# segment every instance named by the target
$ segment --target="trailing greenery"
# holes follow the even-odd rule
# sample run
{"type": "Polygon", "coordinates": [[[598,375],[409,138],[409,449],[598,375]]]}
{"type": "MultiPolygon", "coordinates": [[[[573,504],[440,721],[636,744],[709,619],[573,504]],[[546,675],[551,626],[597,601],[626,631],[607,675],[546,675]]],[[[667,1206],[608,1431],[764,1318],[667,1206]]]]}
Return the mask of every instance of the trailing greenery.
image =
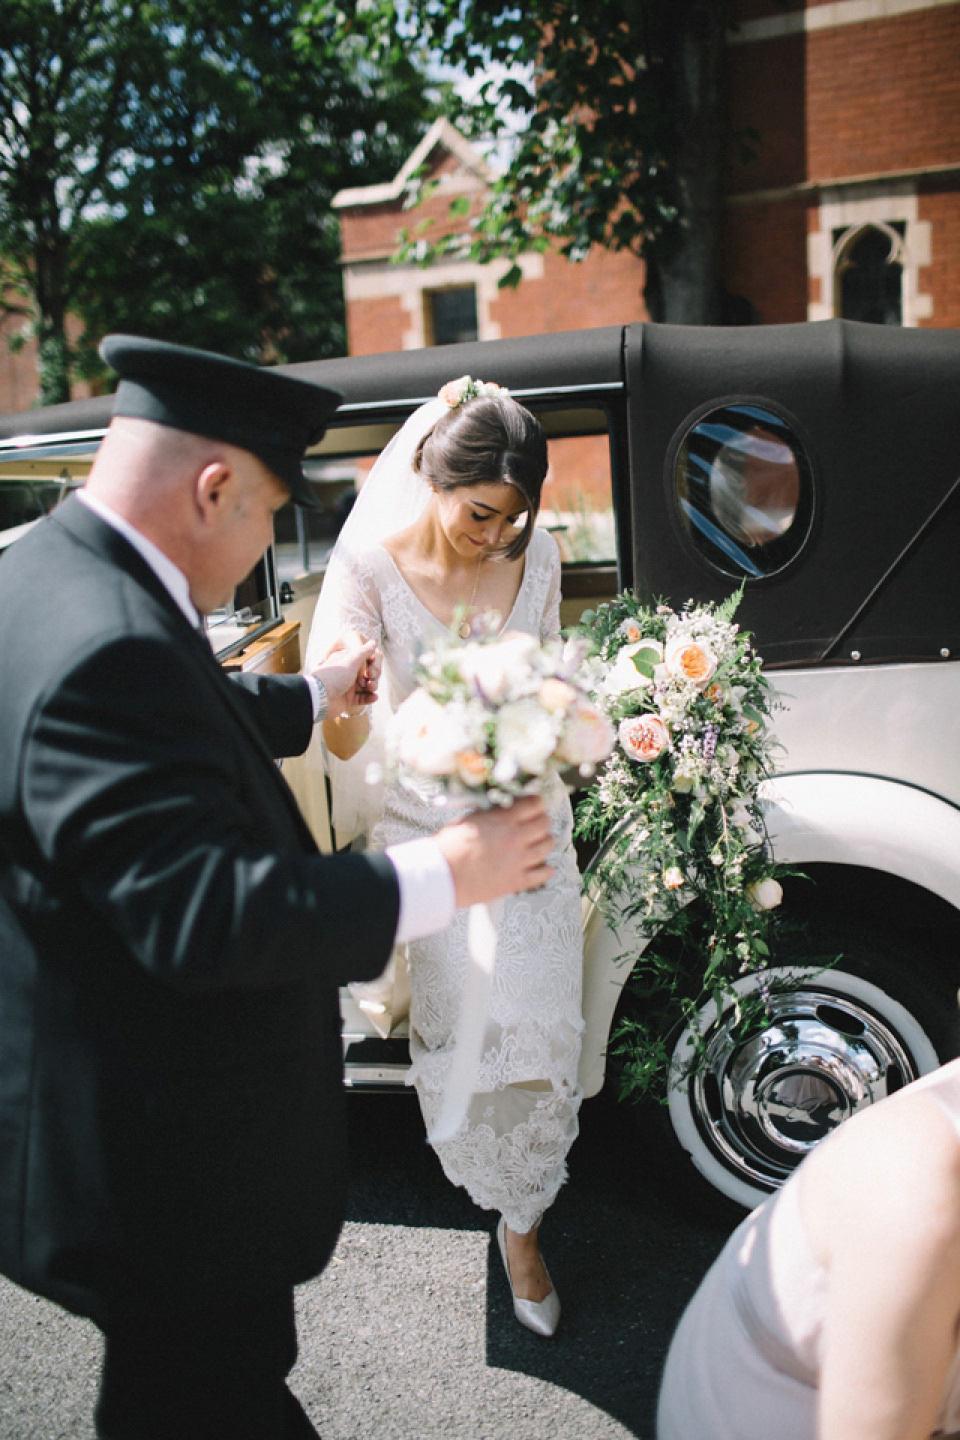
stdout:
{"type": "Polygon", "coordinates": [[[770,960],[783,874],[767,843],[760,786],[771,774],[775,740],[769,723],[777,702],[750,637],[733,622],[741,591],[719,606],[691,604],[678,613],[664,604],[646,608],[631,591],[583,616],[576,633],[592,642],[592,693],[618,729],[618,744],[577,806],[576,835],[601,844],[586,881],[611,922],[649,940],[641,955],[624,955],[624,962],[636,961],[629,985],[638,1002],[612,1039],[623,1094],[663,1093],[666,1081],[686,1078],[702,1061],[704,1026],[732,1005],[736,1024],[744,1033],[763,1013],[769,991],[764,978],[770,960]],[[671,1054],[681,1025],[689,1026],[695,1041],[691,1057],[671,1076],[671,1054]],[[745,997],[736,984],[745,976],[757,977],[745,997]]]}

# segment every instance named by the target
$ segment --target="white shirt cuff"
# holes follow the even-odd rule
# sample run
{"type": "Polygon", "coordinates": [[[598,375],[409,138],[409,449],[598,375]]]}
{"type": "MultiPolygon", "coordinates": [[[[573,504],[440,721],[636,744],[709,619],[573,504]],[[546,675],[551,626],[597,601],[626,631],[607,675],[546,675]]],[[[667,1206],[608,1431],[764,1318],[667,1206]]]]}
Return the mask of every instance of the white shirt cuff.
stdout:
{"type": "Polygon", "coordinates": [[[327,693],[323,684],[315,675],[304,675],[311,692],[313,711],[313,723],[316,724],[323,720],[327,712],[328,706],[328,700],[327,693]]]}
{"type": "Polygon", "coordinates": [[[395,940],[398,944],[418,939],[445,929],[453,919],[456,910],[453,876],[447,861],[431,837],[419,839],[388,847],[385,852],[397,872],[400,890],[400,910],[395,940]]]}

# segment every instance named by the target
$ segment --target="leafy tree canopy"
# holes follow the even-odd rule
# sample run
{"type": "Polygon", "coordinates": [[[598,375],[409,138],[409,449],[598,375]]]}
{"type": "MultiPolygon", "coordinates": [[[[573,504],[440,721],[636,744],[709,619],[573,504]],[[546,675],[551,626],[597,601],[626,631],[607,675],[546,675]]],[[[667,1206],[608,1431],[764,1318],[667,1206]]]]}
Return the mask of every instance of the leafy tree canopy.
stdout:
{"type": "MultiPolygon", "coordinates": [[[[632,251],[648,262],[648,302],[658,319],[718,319],[717,237],[728,136],[724,91],[724,54],[733,0],[527,0],[522,6],[505,0],[397,0],[378,9],[383,44],[400,31],[417,40],[474,83],[461,87],[456,124],[474,138],[501,135],[508,126],[515,137],[508,169],[494,185],[490,206],[470,223],[468,255],[476,261],[551,245],[572,259],[580,259],[595,245],[632,251]]],[[[505,283],[520,278],[515,266],[505,283]]]]}
{"type": "Polygon", "coordinates": [[[125,329],[204,346],[249,359],[298,359],[342,351],[344,330],[337,224],[329,203],[338,188],[384,179],[396,171],[432,117],[422,74],[404,47],[378,29],[376,65],[371,59],[371,26],[325,0],[304,8],[292,0],[3,0],[0,21],[0,278],[7,306],[34,325],[40,341],[44,400],[68,398],[68,369],[96,370],[95,343],[106,330],[125,329]],[[66,343],[67,315],[79,316],[83,334],[71,350],[66,343]]]}

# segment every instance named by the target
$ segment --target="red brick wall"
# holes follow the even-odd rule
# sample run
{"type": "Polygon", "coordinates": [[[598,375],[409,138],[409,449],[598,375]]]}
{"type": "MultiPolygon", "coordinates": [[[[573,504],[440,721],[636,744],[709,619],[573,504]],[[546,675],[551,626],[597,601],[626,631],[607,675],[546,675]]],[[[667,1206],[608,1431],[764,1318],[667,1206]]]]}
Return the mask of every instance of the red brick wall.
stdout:
{"type": "MultiPolygon", "coordinates": [[[[35,342],[31,337],[20,352],[12,353],[9,343],[10,337],[20,333],[25,323],[20,317],[0,321],[0,414],[15,413],[32,408],[39,402],[39,380],[37,372],[37,348],[35,342]]],[[[76,399],[89,397],[93,391],[89,382],[74,382],[72,398],[76,399]]],[[[68,317],[68,335],[75,340],[79,331],[79,325],[68,317]]]]}
{"type": "MultiPolygon", "coordinates": [[[[942,178],[915,178],[918,221],[930,223],[933,263],[916,276],[920,293],[932,297],[934,312],[916,323],[937,326],[960,326],[957,292],[960,285],[960,5],[940,5],[852,24],[842,24],[732,45],[728,57],[732,117],[736,127],[754,126],[761,134],[755,160],[732,170],[730,195],[764,192],[754,203],[728,205],[722,254],[727,288],[750,299],[763,323],[804,319],[807,302],[823,302],[818,278],[807,279],[806,230],[819,230],[820,184],[873,177],[873,187],[854,186],[829,198],[883,195],[884,185],[936,167],[957,167],[942,178]]],[[[773,0],[740,0],[738,12],[742,21],[790,19],[802,7],[794,0],[786,7],[773,0]]],[[[807,11],[815,10],[820,0],[808,0],[807,11]]]]}
{"type": "Polygon", "coordinates": [[[724,218],[721,264],[725,283],[731,293],[747,297],[757,312],[758,322],[764,324],[801,322],[807,319],[808,288],[807,267],[807,221],[809,202],[802,197],[762,203],[741,203],[728,206],[724,218]]]}
{"type": "Polygon", "coordinates": [[[38,398],[39,390],[36,368],[36,345],[31,339],[20,353],[14,354],[10,348],[10,338],[22,330],[23,321],[10,319],[0,322],[0,413],[5,414],[19,411],[32,407],[38,398]]]}
{"type": "Polygon", "coordinates": [[[729,190],[733,193],[797,184],[807,178],[805,102],[806,62],[803,36],[789,36],[773,40],[732,46],[728,52],[727,76],[731,122],[735,135],[741,135],[754,152],[753,158],[732,166],[729,190]],[[753,129],[760,133],[755,140],[746,133],[753,129]]]}
{"type": "Polygon", "coordinates": [[[367,299],[354,302],[347,307],[347,329],[348,351],[351,355],[358,355],[380,353],[403,348],[403,338],[407,320],[398,297],[386,297],[378,299],[367,299]]]}
{"type": "Polygon", "coordinates": [[[921,191],[918,202],[918,217],[931,223],[932,232],[931,265],[920,270],[924,289],[934,297],[934,314],[922,324],[938,328],[960,328],[960,190],[956,181],[937,184],[928,181],[921,191]]]}
{"type": "Polygon", "coordinates": [[[755,126],[761,137],[756,160],[735,170],[731,188],[736,191],[947,164],[960,162],[960,6],[940,6],[907,14],[732,46],[729,57],[729,86],[734,126],[755,126]]]}
{"type": "Polygon", "coordinates": [[[491,318],[500,326],[502,337],[559,332],[627,322],[648,318],[643,299],[644,266],[633,254],[614,253],[596,249],[582,262],[571,262],[556,254],[545,255],[543,279],[522,281],[515,291],[504,290],[493,306],[491,318]]]}
{"type": "Polygon", "coordinates": [[[941,6],[858,25],[845,25],[811,34],[807,41],[807,168],[809,177],[830,178],[960,162],[960,6],[941,6]]]}

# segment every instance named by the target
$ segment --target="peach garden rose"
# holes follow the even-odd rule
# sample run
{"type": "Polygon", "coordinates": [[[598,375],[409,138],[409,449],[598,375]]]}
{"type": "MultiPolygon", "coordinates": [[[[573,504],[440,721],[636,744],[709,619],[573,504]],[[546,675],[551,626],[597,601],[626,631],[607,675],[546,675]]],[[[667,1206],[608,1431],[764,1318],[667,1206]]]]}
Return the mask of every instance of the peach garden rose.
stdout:
{"type": "Polygon", "coordinates": [[[621,721],[618,730],[619,740],[624,750],[630,758],[642,763],[652,763],[669,748],[670,740],[669,733],[661,718],[651,714],[643,714],[635,717],[629,717],[621,721]]]}
{"type": "Polygon", "coordinates": [[[669,674],[675,678],[684,679],[693,683],[701,690],[708,685],[717,669],[717,658],[705,643],[688,636],[678,636],[667,642],[664,653],[664,663],[669,674]]]}

